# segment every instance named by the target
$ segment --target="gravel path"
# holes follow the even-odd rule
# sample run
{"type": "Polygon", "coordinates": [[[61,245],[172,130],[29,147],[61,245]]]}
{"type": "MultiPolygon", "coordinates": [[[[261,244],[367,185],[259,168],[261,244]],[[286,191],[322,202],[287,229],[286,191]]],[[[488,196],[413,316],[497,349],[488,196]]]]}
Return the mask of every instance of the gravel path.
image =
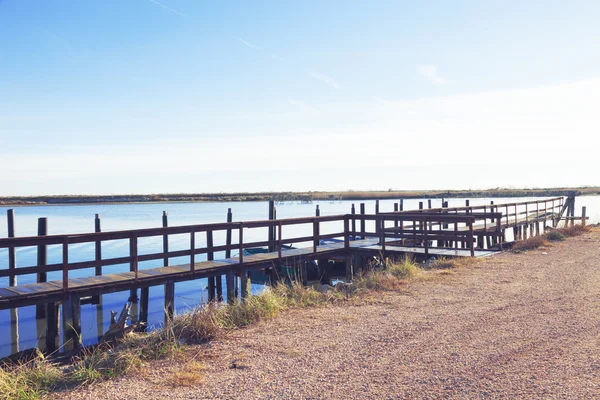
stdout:
{"type": "Polygon", "coordinates": [[[128,377],[80,389],[59,398],[122,399],[162,399],[229,398],[252,399],[277,398],[285,399],[479,398],[600,398],[600,232],[595,232],[525,254],[502,254],[428,281],[411,284],[405,293],[389,293],[345,305],[288,312],[280,318],[237,332],[202,349],[191,364],[188,357],[178,362],[161,362],[154,364],[140,377],[128,377]],[[243,368],[230,369],[233,360],[243,368]]]}

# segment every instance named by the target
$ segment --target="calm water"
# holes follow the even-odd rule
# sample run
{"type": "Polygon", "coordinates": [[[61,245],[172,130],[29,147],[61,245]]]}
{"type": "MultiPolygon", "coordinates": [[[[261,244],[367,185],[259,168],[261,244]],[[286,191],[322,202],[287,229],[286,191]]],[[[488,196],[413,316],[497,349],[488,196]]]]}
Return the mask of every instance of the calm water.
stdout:
{"type": "MultiPolygon", "coordinates": [[[[102,231],[110,231],[161,226],[163,209],[169,212],[169,226],[221,222],[225,221],[228,207],[232,209],[234,221],[268,219],[268,202],[233,202],[229,203],[184,203],[42,206],[15,207],[16,236],[35,236],[37,232],[37,220],[41,217],[48,217],[48,234],[83,233],[94,232],[94,214],[101,213],[102,231]]],[[[13,310],[0,310],[0,357],[44,343],[45,321],[35,320],[35,306],[19,308],[17,313],[13,310]]],[[[103,295],[102,305],[82,305],[82,335],[84,344],[93,344],[109,325],[111,309],[119,312],[128,297],[128,291],[103,295]]],[[[338,201],[334,202],[316,202],[312,204],[286,203],[277,205],[277,218],[284,218],[314,215],[316,203],[320,208],[322,216],[349,213],[353,202],[359,210],[357,201],[338,201]]],[[[203,280],[176,283],[175,307],[178,313],[207,299],[207,281],[203,280]]],[[[150,287],[149,325],[156,326],[163,322],[163,286],[150,287]]],[[[580,215],[582,206],[586,206],[591,223],[600,222],[600,196],[578,197],[576,203],[576,214],[580,215]]],[[[128,242],[124,240],[104,242],[102,247],[103,257],[109,258],[129,255],[128,242]]],[[[80,244],[70,246],[70,262],[94,260],[94,245],[80,244]]],[[[17,265],[22,267],[36,265],[36,249],[32,247],[17,249],[17,265]]],[[[139,240],[139,254],[162,252],[162,239],[158,237],[139,240]]],[[[170,250],[188,249],[189,235],[171,235],[169,241],[170,250]]],[[[308,226],[284,227],[283,236],[312,235],[312,227],[308,226]]],[[[266,240],[267,233],[265,229],[254,229],[244,233],[246,241],[266,240]]],[[[61,246],[48,246],[48,263],[61,262],[61,246]]],[[[0,237],[7,237],[6,207],[0,207],[0,237]]],[[[129,271],[129,265],[103,266],[105,274],[129,271]]],[[[322,233],[339,232],[343,228],[335,223],[325,223],[321,229],[322,233]]],[[[495,204],[531,200],[535,198],[494,198],[495,204]]],[[[0,249],[0,268],[8,268],[8,255],[6,249],[0,249]]],[[[70,271],[70,277],[94,275],[93,269],[70,271]]],[[[393,200],[382,200],[379,207],[382,212],[393,210],[393,200]]],[[[140,263],[140,269],[162,266],[162,262],[158,260],[140,263]]],[[[404,209],[417,209],[419,200],[404,200],[404,209]]],[[[35,275],[18,276],[19,284],[35,282],[35,275]]],[[[465,205],[464,199],[449,199],[449,207],[465,205]]],[[[374,213],[375,201],[365,201],[367,213],[374,213]]],[[[171,258],[171,264],[188,263],[188,257],[171,258]]],[[[471,199],[471,205],[489,204],[490,199],[471,199]]],[[[48,273],[48,280],[61,279],[61,272],[48,273]]],[[[215,245],[224,243],[224,235],[215,235],[215,245]]],[[[0,287],[8,287],[8,278],[0,278],[0,287]]],[[[441,207],[441,199],[433,199],[433,207],[441,207]]],[[[262,285],[253,285],[251,289],[255,292],[262,290],[262,285]]],[[[199,234],[196,245],[201,248],[204,244],[199,234]]],[[[224,257],[224,254],[216,254],[214,258],[224,257]]],[[[201,261],[203,256],[197,255],[197,261],[201,261]]]]}

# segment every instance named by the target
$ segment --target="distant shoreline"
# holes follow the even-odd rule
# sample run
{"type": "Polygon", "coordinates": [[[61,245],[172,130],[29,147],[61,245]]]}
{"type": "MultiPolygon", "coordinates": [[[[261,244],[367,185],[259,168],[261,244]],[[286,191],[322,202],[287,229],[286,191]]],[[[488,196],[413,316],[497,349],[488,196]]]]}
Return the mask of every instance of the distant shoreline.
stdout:
{"type": "Polygon", "coordinates": [[[270,200],[283,201],[308,201],[346,200],[402,199],[421,198],[450,198],[515,197],[531,197],[560,196],[567,195],[574,192],[578,195],[600,195],[600,187],[581,187],[577,188],[510,189],[466,190],[448,190],[374,191],[306,192],[271,192],[249,193],[214,193],[192,194],[148,194],[126,195],[66,195],[44,196],[20,196],[0,197],[0,206],[74,205],[93,204],[155,203],[174,202],[215,202],[266,201],[270,200]]]}

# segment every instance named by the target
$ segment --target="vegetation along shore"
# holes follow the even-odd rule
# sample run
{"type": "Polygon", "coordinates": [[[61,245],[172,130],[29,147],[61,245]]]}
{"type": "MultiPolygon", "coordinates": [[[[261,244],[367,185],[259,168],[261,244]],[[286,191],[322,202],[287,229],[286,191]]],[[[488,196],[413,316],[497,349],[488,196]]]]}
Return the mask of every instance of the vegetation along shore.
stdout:
{"type": "Polygon", "coordinates": [[[256,201],[264,201],[273,199],[281,201],[316,201],[339,200],[360,200],[412,198],[459,198],[468,197],[472,198],[505,197],[531,197],[560,196],[574,193],[578,195],[600,195],[600,187],[595,186],[594,187],[519,189],[499,188],[480,190],[398,190],[390,189],[386,191],[344,191],[334,192],[326,191],[304,192],[269,192],[209,193],[167,194],[93,195],[51,195],[29,196],[10,196],[0,197],[0,205],[27,205],[121,203],[172,202],[203,202],[256,201]]]}

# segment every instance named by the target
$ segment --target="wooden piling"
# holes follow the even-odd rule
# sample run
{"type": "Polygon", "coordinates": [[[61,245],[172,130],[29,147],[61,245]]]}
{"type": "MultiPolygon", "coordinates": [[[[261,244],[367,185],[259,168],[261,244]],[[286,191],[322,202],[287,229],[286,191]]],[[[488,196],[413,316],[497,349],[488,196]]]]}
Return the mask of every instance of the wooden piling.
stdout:
{"type": "Polygon", "coordinates": [[[586,206],[583,206],[582,209],[582,218],[581,222],[582,226],[585,226],[586,224],[586,217],[587,219],[586,212],[586,206]]]}
{"type": "Polygon", "coordinates": [[[11,342],[11,353],[14,354],[20,351],[19,344],[19,323],[18,308],[12,308],[9,310],[10,316],[10,320],[11,342]]]}
{"type": "Polygon", "coordinates": [[[248,271],[246,267],[242,267],[240,270],[240,295],[242,299],[244,299],[248,297],[250,293],[250,280],[248,276],[248,271]]]}
{"type": "Polygon", "coordinates": [[[45,346],[45,350],[47,354],[55,352],[58,348],[60,344],[59,341],[60,337],[59,336],[59,307],[58,303],[52,302],[46,304],[46,323],[45,346]]]}
{"type": "Polygon", "coordinates": [[[81,316],[80,297],[75,293],[69,293],[65,301],[63,301],[63,324],[64,340],[63,347],[68,350],[75,348],[79,348],[81,345],[81,316]]]}
{"type": "Polygon", "coordinates": [[[226,278],[227,298],[227,302],[231,304],[234,303],[235,299],[235,288],[234,281],[235,277],[233,272],[231,269],[227,271],[226,278]]]}
{"type": "Polygon", "coordinates": [[[148,323],[149,307],[149,287],[142,287],[140,291],[139,315],[139,321],[143,323],[142,331],[146,331],[148,323]]]}
{"type": "Polygon", "coordinates": [[[165,323],[172,321],[174,314],[175,292],[175,285],[173,281],[167,281],[164,286],[164,299],[165,319],[165,323]]]}
{"type": "MultiPolygon", "coordinates": [[[[10,238],[15,238],[15,227],[14,210],[10,208],[7,212],[8,236],[10,238]]],[[[10,271],[15,272],[16,266],[16,247],[8,247],[9,266],[8,267],[10,271]]],[[[17,286],[17,275],[9,275],[9,286],[17,286]]]]}
{"type": "MultiPolygon", "coordinates": [[[[399,211],[399,207],[398,203],[394,203],[394,212],[398,212],[399,211]]],[[[400,221],[396,220],[394,222],[394,227],[397,228],[399,227],[399,222],[400,221]]]]}

